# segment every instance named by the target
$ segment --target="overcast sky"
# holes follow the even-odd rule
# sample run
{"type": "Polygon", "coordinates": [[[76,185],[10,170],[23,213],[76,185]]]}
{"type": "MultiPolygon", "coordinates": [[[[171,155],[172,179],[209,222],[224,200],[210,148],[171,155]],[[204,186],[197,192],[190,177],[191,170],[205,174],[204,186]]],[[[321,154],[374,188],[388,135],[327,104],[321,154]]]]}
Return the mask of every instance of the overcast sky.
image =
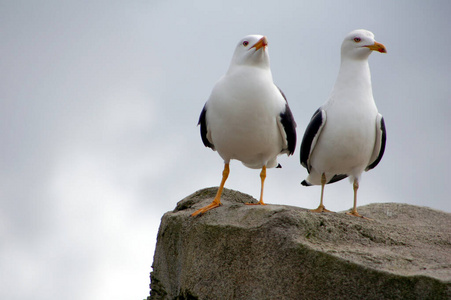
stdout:
{"type": "MultiPolygon", "coordinates": [[[[267,36],[274,80],[287,97],[297,123],[298,145],[294,156],[280,158],[283,169],[269,169],[265,187],[265,202],[317,208],[321,188],[300,186],[307,173],[299,164],[299,144],[311,115],[327,98],[337,76],[342,38],[351,30],[362,28],[372,31],[376,39],[387,47],[388,54],[373,53],[370,58],[374,96],[379,110],[385,118],[388,135],[385,156],[376,168],[363,175],[359,191],[358,205],[380,202],[397,202],[425,206],[451,212],[449,175],[451,144],[450,132],[451,94],[451,34],[451,1],[241,1],[42,1],[2,0],[0,4],[0,218],[0,299],[144,299],[148,294],[149,276],[160,218],[183,198],[199,189],[219,185],[223,164],[218,154],[203,146],[196,126],[199,114],[215,83],[226,71],[236,44],[246,34],[262,34],[267,36]]],[[[226,187],[259,197],[260,185],[259,170],[250,170],[234,160],[226,187]]],[[[325,187],[325,204],[328,209],[341,212],[352,207],[352,185],[346,180],[325,187]]]]}

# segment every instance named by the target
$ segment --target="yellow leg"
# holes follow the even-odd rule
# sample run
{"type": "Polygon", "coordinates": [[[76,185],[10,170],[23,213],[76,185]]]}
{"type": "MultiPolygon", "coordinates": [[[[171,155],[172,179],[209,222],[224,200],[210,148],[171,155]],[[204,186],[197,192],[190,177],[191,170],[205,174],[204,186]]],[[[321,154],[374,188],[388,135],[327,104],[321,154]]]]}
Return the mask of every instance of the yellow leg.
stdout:
{"type": "Polygon", "coordinates": [[[358,213],[356,208],[357,204],[357,193],[359,186],[358,180],[356,179],[355,178],[353,184],[354,195],[354,199],[353,210],[352,208],[351,212],[347,212],[348,215],[350,215],[366,219],[370,220],[372,220],[363,216],[358,213]]]}
{"type": "Polygon", "coordinates": [[[264,183],[266,176],[266,166],[263,166],[260,174],[261,182],[261,190],[260,199],[258,203],[245,203],[248,205],[266,205],[263,201],[263,199],[264,183]]]}
{"type": "Polygon", "coordinates": [[[229,165],[228,163],[225,163],[222,180],[217,192],[217,193],[212,203],[204,207],[199,209],[192,214],[193,217],[206,212],[217,207],[221,206],[221,204],[220,199],[223,191],[224,185],[227,179],[230,172],[229,165]]]}
{"type": "Polygon", "coordinates": [[[326,182],[326,177],[324,173],[321,176],[321,192],[320,205],[318,206],[319,207],[310,211],[319,213],[323,212],[332,212],[329,210],[327,210],[323,204],[324,189],[326,182]]]}

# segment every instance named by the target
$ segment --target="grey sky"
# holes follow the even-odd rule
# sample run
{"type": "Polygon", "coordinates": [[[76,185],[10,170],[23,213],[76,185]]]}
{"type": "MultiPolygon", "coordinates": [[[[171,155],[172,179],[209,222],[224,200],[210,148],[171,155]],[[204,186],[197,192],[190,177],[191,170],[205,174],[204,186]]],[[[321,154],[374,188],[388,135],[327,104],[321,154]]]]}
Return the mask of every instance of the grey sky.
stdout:
{"type": "MultiPolygon", "coordinates": [[[[371,30],[378,41],[387,46],[388,54],[373,53],[370,58],[375,101],[386,122],[388,138],[385,156],[377,168],[363,175],[359,191],[359,206],[374,202],[400,202],[431,207],[451,212],[450,189],[447,180],[451,147],[449,115],[451,111],[450,96],[451,1],[262,1],[258,2],[226,1],[0,1],[0,132],[2,143],[0,150],[0,255],[0,299],[141,299],[146,298],[157,229],[163,213],[174,208],[177,201],[199,189],[219,185],[223,164],[218,154],[203,146],[196,125],[199,114],[215,82],[226,72],[236,43],[247,34],[267,35],[274,80],[287,97],[298,125],[298,145],[294,157],[281,156],[283,169],[269,169],[265,187],[265,202],[315,208],[319,200],[320,187],[302,187],[300,183],[307,173],[299,164],[299,144],[311,115],[327,98],[338,72],[340,43],[349,31],[360,28],[371,30]]],[[[238,162],[233,162],[226,187],[259,197],[259,171],[245,168],[238,162]]],[[[346,180],[326,187],[325,204],[328,209],[342,211],[352,207],[352,187],[346,180]]]]}

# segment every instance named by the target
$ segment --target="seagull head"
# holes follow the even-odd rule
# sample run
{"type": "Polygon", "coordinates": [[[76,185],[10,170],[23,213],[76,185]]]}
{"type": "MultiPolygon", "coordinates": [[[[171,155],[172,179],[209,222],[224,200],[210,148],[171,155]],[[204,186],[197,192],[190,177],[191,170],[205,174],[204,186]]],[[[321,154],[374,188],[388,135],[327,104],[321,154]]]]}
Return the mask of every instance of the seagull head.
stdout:
{"type": "Polygon", "coordinates": [[[381,53],[386,53],[387,51],[384,45],[375,41],[373,33],[369,31],[362,29],[351,31],[347,36],[346,36],[342,44],[341,48],[341,52],[342,58],[361,59],[367,59],[372,51],[377,51],[381,53]]]}
{"type": "Polygon", "coordinates": [[[269,67],[269,56],[267,47],[268,41],[266,37],[261,35],[248,35],[241,39],[237,45],[232,59],[231,66],[236,65],[244,65],[260,67],[264,68],[269,67]]]}

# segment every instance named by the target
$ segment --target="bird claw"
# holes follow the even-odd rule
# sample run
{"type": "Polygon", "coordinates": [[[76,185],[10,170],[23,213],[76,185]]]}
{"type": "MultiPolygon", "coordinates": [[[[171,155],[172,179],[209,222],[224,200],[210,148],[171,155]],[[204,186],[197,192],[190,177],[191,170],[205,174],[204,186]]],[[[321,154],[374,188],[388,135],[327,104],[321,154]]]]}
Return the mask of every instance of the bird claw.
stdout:
{"type": "Polygon", "coordinates": [[[214,201],[213,202],[206,206],[197,210],[193,213],[192,212],[191,216],[194,217],[198,215],[201,215],[210,210],[218,207],[222,205],[220,202],[218,203],[214,201]]]}
{"type": "Polygon", "coordinates": [[[333,211],[327,210],[324,205],[320,205],[319,207],[318,205],[318,208],[310,210],[312,212],[318,213],[327,212],[332,212],[333,214],[333,211]]]}

